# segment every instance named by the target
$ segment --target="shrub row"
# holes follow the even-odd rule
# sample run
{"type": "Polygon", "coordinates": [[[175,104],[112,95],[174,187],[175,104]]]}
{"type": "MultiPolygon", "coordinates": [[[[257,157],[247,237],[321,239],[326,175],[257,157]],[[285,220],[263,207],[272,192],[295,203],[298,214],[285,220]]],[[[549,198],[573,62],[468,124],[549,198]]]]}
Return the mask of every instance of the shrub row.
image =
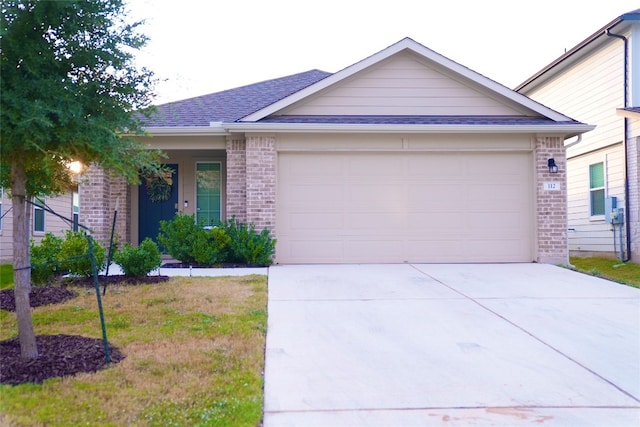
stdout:
{"type": "MultiPolygon", "coordinates": [[[[168,254],[183,263],[211,266],[218,266],[224,264],[243,264],[251,266],[264,266],[271,265],[276,241],[270,237],[268,229],[258,233],[252,224],[247,224],[236,221],[235,217],[210,229],[204,228],[195,223],[194,216],[179,213],[171,221],[161,221],[158,241],[168,254]]],[[[37,285],[47,284],[53,277],[68,273],[81,276],[90,277],[92,272],[87,235],[84,231],[75,232],[67,230],[64,238],[57,237],[51,233],[47,233],[38,245],[31,241],[32,282],[37,285]]],[[[137,247],[127,243],[113,255],[113,261],[121,267],[125,275],[135,277],[145,276],[162,264],[161,254],[157,244],[149,238],[145,238],[137,247]]],[[[105,269],[106,264],[106,249],[94,239],[93,244],[97,270],[105,269]]]]}
{"type": "MultiPolygon", "coordinates": [[[[32,272],[31,276],[32,284],[41,285],[48,283],[54,277],[69,273],[75,275],[89,277],[93,274],[89,252],[89,245],[86,233],[82,231],[78,232],[67,230],[64,238],[57,237],[51,233],[47,233],[38,245],[32,240],[30,245],[32,272]]],[[[159,267],[161,263],[161,254],[155,242],[147,238],[137,248],[126,243],[122,250],[116,252],[113,261],[120,265],[125,275],[137,277],[146,275],[151,271],[159,267]]],[[[94,240],[93,245],[97,270],[105,269],[106,264],[106,250],[100,243],[94,240]]]]}
{"type": "Polygon", "coordinates": [[[271,265],[276,243],[275,239],[272,239],[267,229],[257,232],[253,224],[248,224],[237,221],[234,217],[229,220],[220,222],[214,227],[207,229],[196,223],[193,215],[178,213],[171,221],[160,221],[160,232],[158,236],[158,242],[171,256],[182,263],[214,266],[228,263],[235,264],[245,264],[251,266],[266,266],[271,265]]]}

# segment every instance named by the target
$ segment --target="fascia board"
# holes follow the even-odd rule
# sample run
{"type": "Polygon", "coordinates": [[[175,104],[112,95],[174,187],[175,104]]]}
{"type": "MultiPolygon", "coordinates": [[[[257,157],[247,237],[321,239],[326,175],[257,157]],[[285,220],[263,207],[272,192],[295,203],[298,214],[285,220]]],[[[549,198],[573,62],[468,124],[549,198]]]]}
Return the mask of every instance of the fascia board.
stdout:
{"type": "Polygon", "coordinates": [[[224,136],[229,134],[228,133],[220,124],[219,126],[201,127],[146,127],[142,129],[149,135],[175,136],[188,135],[224,136]]]}
{"type": "Polygon", "coordinates": [[[393,45],[326,78],[290,96],[272,104],[241,119],[242,122],[253,122],[258,121],[326,88],[357,73],[406,49],[410,50],[454,72],[485,87],[497,94],[530,110],[555,121],[570,121],[570,118],[555,111],[476,72],[454,61],[447,58],[409,38],[405,38],[393,45]]]}
{"type": "Polygon", "coordinates": [[[238,132],[299,133],[486,133],[519,133],[552,134],[575,136],[595,129],[594,125],[578,124],[523,125],[450,125],[444,124],[414,125],[382,125],[360,124],[297,124],[275,123],[245,123],[237,122],[224,125],[226,131],[234,133],[238,132]]]}

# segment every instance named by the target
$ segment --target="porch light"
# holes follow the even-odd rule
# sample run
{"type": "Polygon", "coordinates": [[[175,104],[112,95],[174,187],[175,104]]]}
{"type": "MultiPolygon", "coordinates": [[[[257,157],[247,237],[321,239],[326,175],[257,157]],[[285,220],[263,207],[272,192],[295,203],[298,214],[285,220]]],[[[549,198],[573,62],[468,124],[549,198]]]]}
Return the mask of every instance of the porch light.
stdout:
{"type": "Polygon", "coordinates": [[[549,158],[548,161],[548,165],[549,173],[553,173],[552,174],[558,173],[558,167],[555,162],[554,158],[549,158]]]}
{"type": "Polygon", "coordinates": [[[67,169],[75,176],[79,175],[83,172],[84,166],[80,161],[71,161],[73,162],[68,162],[66,165],[67,169]]]}

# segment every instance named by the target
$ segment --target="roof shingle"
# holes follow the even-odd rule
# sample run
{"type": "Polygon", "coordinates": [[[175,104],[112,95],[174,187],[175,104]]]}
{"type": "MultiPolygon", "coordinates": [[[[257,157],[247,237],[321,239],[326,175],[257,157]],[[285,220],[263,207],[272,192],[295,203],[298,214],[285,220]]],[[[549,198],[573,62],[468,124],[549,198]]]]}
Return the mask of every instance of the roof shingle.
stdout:
{"type": "Polygon", "coordinates": [[[148,118],[142,118],[142,124],[146,127],[188,127],[209,126],[211,122],[234,122],[327,77],[332,74],[319,70],[311,70],[309,71],[210,94],[169,103],[157,106],[157,111],[148,118]]]}

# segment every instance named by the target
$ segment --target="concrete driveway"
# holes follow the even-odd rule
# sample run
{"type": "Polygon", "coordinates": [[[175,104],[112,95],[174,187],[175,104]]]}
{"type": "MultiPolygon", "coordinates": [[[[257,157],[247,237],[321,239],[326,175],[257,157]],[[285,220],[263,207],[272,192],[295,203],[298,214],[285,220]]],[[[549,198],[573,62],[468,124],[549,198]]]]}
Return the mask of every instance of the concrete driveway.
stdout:
{"type": "Polygon", "coordinates": [[[546,264],[460,265],[352,265],[276,266],[269,269],[268,329],[266,354],[264,426],[386,426],[465,425],[640,426],[640,290],[546,264]]]}

